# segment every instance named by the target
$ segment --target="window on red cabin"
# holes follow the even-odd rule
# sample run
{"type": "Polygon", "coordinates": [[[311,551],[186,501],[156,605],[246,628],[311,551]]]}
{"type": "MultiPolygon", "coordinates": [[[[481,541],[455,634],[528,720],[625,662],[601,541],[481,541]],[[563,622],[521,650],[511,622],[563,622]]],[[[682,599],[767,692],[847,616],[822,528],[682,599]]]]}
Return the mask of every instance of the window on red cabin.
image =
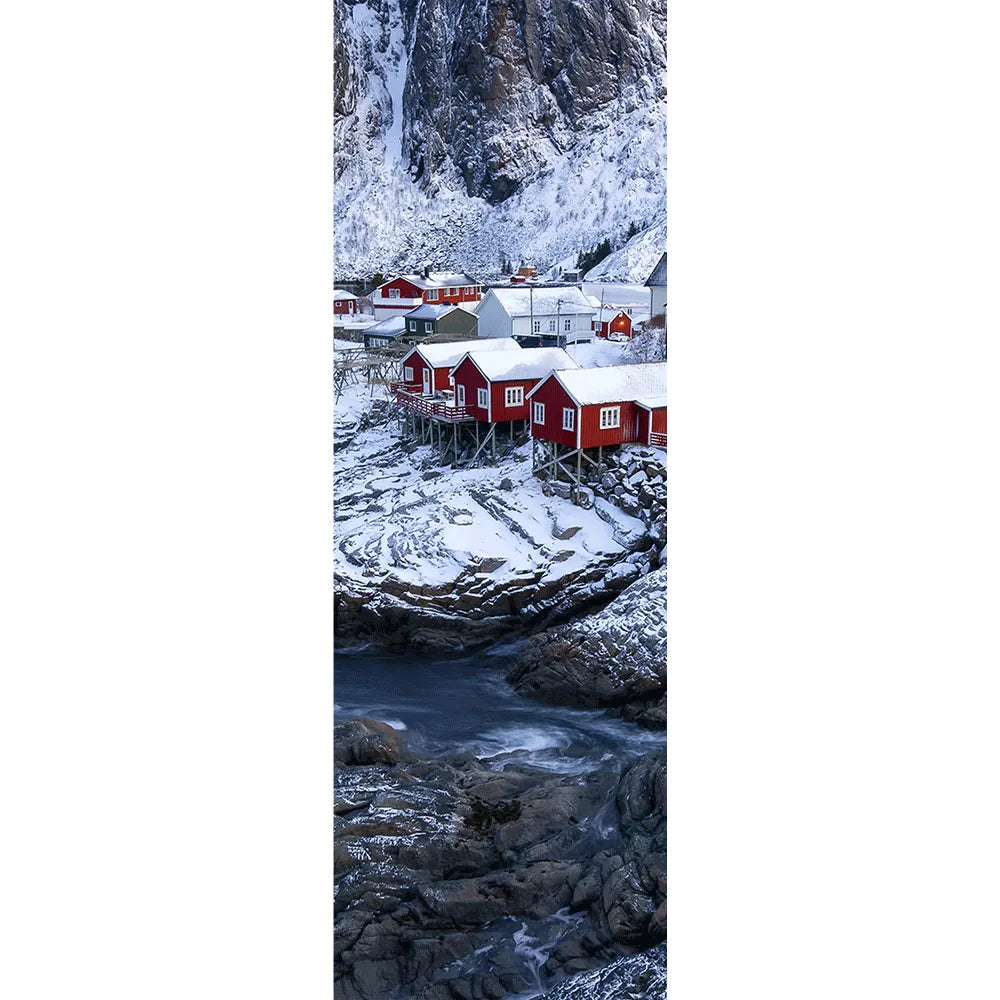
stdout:
{"type": "Polygon", "coordinates": [[[405,366],[403,371],[404,381],[408,383],[412,382],[414,378],[414,374],[412,366],[405,366]]]}
{"type": "Polygon", "coordinates": [[[428,301],[438,301],[439,293],[437,289],[429,289],[426,296],[428,301]]]}
{"type": "Polygon", "coordinates": [[[533,407],[534,413],[534,423],[543,425],[545,421],[545,404],[536,402],[533,407]]]}
{"type": "Polygon", "coordinates": [[[456,400],[458,406],[465,406],[466,399],[465,392],[465,384],[457,384],[456,389],[456,400]]]}
{"type": "Polygon", "coordinates": [[[572,408],[563,408],[562,415],[563,416],[562,425],[563,430],[573,431],[575,428],[575,410],[572,408]]]}
{"type": "Polygon", "coordinates": [[[399,289],[388,289],[388,298],[400,298],[400,293],[399,289]]]}
{"type": "Polygon", "coordinates": [[[505,406],[509,408],[519,406],[523,404],[523,397],[524,389],[520,386],[515,387],[507,387],[505,390],[505,406]]]}
{"type": "Polygon", "coordinates": [[[487,409],[488,407],[488,394],[486,388],[477,388],[477,404],[480,408],[487,409]]]}
{"type": "Polygon", "coordinates": [[[600,409],[600,426],[602,429],[611,428],[616,428],[620,426],[620,407],[605,407],[600,409]]]}

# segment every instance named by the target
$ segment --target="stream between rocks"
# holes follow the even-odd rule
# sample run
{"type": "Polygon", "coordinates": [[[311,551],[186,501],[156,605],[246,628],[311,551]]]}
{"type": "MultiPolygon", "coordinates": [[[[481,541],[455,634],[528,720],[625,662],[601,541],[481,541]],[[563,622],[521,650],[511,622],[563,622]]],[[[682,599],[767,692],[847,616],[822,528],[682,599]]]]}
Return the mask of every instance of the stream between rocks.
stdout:
{"type": "Polygon", "coordinates": [[[337,952],[336,1000],[529,1000],[559,989],[558,997],[602,997],[593,975],[618,976],[608,998],[657,995],[665,961],[653,957],[662,932],[650,930],[666,915],[659,898],[665,885],[662,785],[666,736],[596,711],[544,705],[515,694],[504,675],[518,644],[509,644],[472,655],[398,655],[356,650],[335,654],[335,722],[342,733],[349,720],[373,719],[397,729],[401,750],[395,762],[337,764],[337,952]]]}

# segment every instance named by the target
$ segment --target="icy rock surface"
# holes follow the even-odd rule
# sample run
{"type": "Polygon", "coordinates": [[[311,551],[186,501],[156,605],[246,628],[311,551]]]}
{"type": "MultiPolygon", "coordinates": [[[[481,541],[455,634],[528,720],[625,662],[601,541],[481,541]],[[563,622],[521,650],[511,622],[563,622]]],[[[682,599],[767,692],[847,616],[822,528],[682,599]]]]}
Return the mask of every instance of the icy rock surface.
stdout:
{"type": "Polygon", "coordinates": [[[667,644],[666,599],[666,568],[655,570],[628,587],[615,600],[600,612],[530,637],[517,654],[507,676],[519,694],[553,703],[589,708],[608,707],[618,714],[651,728],[666,728],[666,650],[667,644]]]}
{"type": "Polygon", "coordinates": [[[389,404],[370,403],[367,387],[351,386],[337,402],[335,432],[335,626],[342,642],[375,642],[391,648],[456,649],[504,637],[606,601],[648,571],[657,559],[656,536],[642,519],[612,504],[585,510],[556,495],[547,496],[531,471],[530,444],[523,445],[498,466],[456,470],[441,465],[428,445],[408,451],[401,445],[389,404]],[[514,489],[500,488],[506,478],[514,489]]]}
{"type": "Polygon", "coordinates": [[[467,268],[481,276],[499,273],[501,256],[533,261],[542,271],[561,261],[572,267],[578,250],[591,248],[606,237],[621,247],[631,225],[649,233],[649,254],[629,251],[613,269],[622,280],[644,281],[663,248],[660,234],[665,220],[666,0],[486,0],[473,4],[459,0],[334,0],[335,263],[338,273],[356,275],[410,267],[430,258],[439,266],[467,268]]]}
{"type": "Polygon", "coordinates": [[[644,953],[619,959],[605,967],[578,974],[564,981],[554,989],[544,994],[539,1000],[665,1000],[667,987],[666,970],[667,954],[665,945],[661,945],[644,953]]]}
{"type": "Polygon", "coordinates": [[[666,895],[665,754],[648,754],[618,770],[613,762],[581,774],[553,774],[501,756],[486,760],[463,754],[436,760],[403,760],[392,766],[338,766],[335,777],[335,1000],[382,1000],[393,995],[410,1000],[442,1000],[539,995],[560,980],[664,941],[666,895]]]}

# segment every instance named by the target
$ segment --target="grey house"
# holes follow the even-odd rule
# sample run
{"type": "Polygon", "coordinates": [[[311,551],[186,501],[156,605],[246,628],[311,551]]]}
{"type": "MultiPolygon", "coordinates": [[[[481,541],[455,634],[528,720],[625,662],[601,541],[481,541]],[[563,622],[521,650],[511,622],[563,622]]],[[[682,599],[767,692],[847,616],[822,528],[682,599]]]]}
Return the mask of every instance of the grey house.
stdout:
{"type": "Polygon", "coordinates": [[[457,305],[440,305],[424,304],[405,314],[406,329],[405,334],[407,340],[422,339],[429,336],[440,335],[453,336],[457,339],[478,337],[478,319],[477,315],[457,305]]]}

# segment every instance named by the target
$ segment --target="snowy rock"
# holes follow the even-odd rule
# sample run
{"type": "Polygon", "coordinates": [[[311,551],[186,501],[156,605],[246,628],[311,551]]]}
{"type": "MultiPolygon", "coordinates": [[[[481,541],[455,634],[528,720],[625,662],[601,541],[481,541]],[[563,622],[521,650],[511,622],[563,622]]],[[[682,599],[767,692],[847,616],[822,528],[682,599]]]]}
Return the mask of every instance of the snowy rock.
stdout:
{"type": "Polygon", "coordinates": [[[611,571],[604,584],[612,590],[619,580],[623,585],[635,579],[612,603],[596,615],[531,636],[516,656],[508,672],[508,679],[520,694],[549,702],[587,708],[604,707],[653,729],[666,727],[666,569],[655,570],[641,577],[639,565],[624,563],[611,571]]]}
{"type": "MultiPolygon", "coordinates": [[[[396,649],[459,649],[523,633],[544,616],[567,616],[577,607],[611,597],[604,580],[609,568],[654,544],[655,535],[641,517],[630,516],[602,499],[603,509],[586,509],[569,504],[572,487],[555,482],[550,496],[528,463],[503,462],[503,468],[459,468],[426,480],[422,463],[433,461],[433,450],[426,445],[407,455],[399,442],[395,424],[387,421],[353,433],[346,439],[335,437],[335,628],[338,641],[353,643],[369,642],[396,649]],[[512,490],[499,488],[502,479],[510,480],[512,490]]],[[[348,386],[338,401],[338,419],[356,426],[371,408],[367,386],[348,386]]]]}

